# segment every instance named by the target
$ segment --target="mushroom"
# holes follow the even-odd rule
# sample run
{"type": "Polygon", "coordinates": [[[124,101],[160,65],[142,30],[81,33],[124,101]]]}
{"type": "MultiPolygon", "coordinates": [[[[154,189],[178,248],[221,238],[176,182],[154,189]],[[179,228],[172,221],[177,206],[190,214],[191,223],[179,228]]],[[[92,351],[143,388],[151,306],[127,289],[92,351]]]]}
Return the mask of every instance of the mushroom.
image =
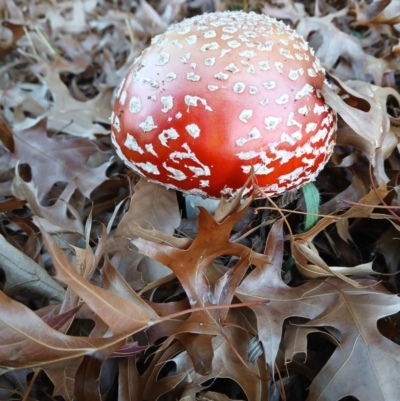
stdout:
{"type": "Polygon", "coordinates": [[[244,186],[250,174],[253,178],[245,192],[249,193],[258,185],[266,195],[275,195],[298,188],[315,179],[329,158],[333,150],[336,131],[336,113],[325,103],[320,91],[325,79],[325,72],[306,41],[294,30],[283,23],[264,15],[241,12],[218,12],[194,17],[169,27],[166,32],[153,38],[150,46],[137,58],[119,89],[112,115],[112,139],[118,154],[130,168],[148,180],[188,193],[213,198],[232,197],[244,186]]]}

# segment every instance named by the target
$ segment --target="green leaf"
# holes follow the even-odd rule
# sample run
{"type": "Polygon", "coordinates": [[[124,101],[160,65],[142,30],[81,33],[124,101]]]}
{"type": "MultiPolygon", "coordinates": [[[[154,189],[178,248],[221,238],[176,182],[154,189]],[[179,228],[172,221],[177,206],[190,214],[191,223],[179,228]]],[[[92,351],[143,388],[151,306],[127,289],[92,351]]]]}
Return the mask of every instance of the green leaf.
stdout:
{"type": "Polygon", "coordinates": [[[303,186],[301,190],[302,190],[306,205],[306,209],[307,213],[305,222],[305,226],[304,230],[305,232],[309,230],[317,223],[318,219],[319,207],[320,199],[319,192],[314,183],[310,182],[303,186]]]}

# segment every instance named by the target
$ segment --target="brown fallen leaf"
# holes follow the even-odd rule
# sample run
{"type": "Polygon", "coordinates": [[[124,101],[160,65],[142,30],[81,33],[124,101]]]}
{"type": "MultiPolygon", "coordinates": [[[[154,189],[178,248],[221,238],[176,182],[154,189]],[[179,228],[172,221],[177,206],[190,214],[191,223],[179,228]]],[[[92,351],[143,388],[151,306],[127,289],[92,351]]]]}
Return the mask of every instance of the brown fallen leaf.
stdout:
{"type": "Polygon", "coordinates": [[[74,360],[88,353],[89,354],[98,351],[108,354],[118,347],[124,339],[123,335],[106,338],[93,338],[68,336],[60,333],[49,326],[39,317],[27,307],[20,303],[9,298],[2,292],[0,292],[0,334],[2,341],[0,348],[0,367],[5,368],[44,367],[44,365],[56,362],[64,362],[74,360]]]}
{"type": "Polygon", "coordinates": [[[340,71],[334,69],[338,61],[345,61],[350,70],[348,72],[350,76],[340,77],[344,79],[360,79],[368,82],[370,76],[372,76],[376,85],[381,85],[384,73],[391,69],[390,63],[383,59],[375,57],[367,53],[363,48],[360,40],[356,37],[340,30],[334,22],[337,19],[345,17],[349,11],[347,6],[338,11],[330,13],[321,17],[311,17],[301,18],[296,28],[296,30],[307,39],[313,33],[317,33],[320,37],[322,41],[316,50],[316,54],[326,68],[337,75],[340,71]]]}
{"type": "Polygon", "coordinates": [[[233,225],[245,214],[246,208],[240,208],[238,212],[228,216],[221,223],[217,223],[211,215],[203,208],[199,208],[199,228],[197,237],[189,242],[185,239],[175,238],[161,233],[156,230],[135,229],[134,232],[139,238],[132,240],[133,244],[138,247],[139,252],[156,259],[170,268],[178,278],[184,289],[192,305],[210,305],[215,302],[213,293],[209,289],[209,283],[205,274],[211,263],[214,259],[222,255],[233,255],[239,257],[238,266],[243,259],[249,258],[249,263],[258,264],[266,260],[263,256],[256,253],[241,244],[229,242],[229,238],[233,225]],[[176,248],[176,243],[181,243],[182,249],[176,248]]]}
{"type": "Polygon", "coordinates": [[[47,231],[52,232],[75,232],[83,234],[83,225],[77,211],[68,203],[76,188],[76,179],[70,182],[63,191],[60,197],[53,205],[45,207],[41,205],[38,196],[38,191],[33,181],[29,182],[24,181],[20,175],[19,170],[17,165],[15,169],[15,175],[12,187],[14,195],[19,199],[21,199],[28,203],[28,205],[32,212],[40,221],[47,231]],[[68,217],[67,213],[71,213],[76,219],[72,219],[68,217]]]}
{"type": "Polygon", "coordinates": [[[269,262],[262,265],[248,274],[236,291],[236,296],[243,302],[268,299],[270,302],[267,307],[257,306],[251,307],[257,317],[257,331],[264,350],[265,360],[270,370],[274,370],[274,364],[277,356],[282,334],[284,321],[290,317],[296,316],[310,319],[319,315],[325,308],[330,306],[338,296],[332,291],[321,291],[319,281],[312,281],[295,288],[291,288],[284,283],[281,277],[281,269],[283,258],[283,220],[278,220],[272,228],[266,243],[265,252],[269,262]],[[317,304],[314,300],[319,299],[317,304]]]}
{"type": "Polygon", "coordinates": [[[14,3],[15,2],[11,0],[7,0],[1,4],[2,10],[5,13],[3,14],[8,16],[8,21],[9,21],[15,24],[18,23],[23,23],[24,19],[23,10],[14,3]]]}
{"type": "Polygon", "coordinates": [[[346,130],[343,135],[338,134],[337,143],[340,145],[348,145],[353,146],[360,150],[371,162],[374,168],[374,174],[378,182],[382,179],[388,182],[388,179],[384,165],[385,158],[388,158],[395,148],[398,142],[396,134],[391,129],[389,115],[386,110],[387,97],[392,96],[400,100],[398,93],[392,88],[382,88],[363,82],[349,82],[345,83],[332,76],[333,81],[356,103],[356,107],[349,106],[345,101],[326,86],[323,87],[322,93],[327,103],[335,110],[336,110],[349,126],[352,130],[346,130]]]}
{"type": "Polygon", "coordinates": [[[55,301],[61,301],[64,297],[65,292],[61,285],[51,277],[45,269],[19,250],[6,241],[5,237],[0,234],[0,260],[1,268],[5,275],[5,282],[2,291],[8,295],[17,294],[24,291],[31,291],[40,294],[45,297],[55,301]]]}
{"type": "Polygon", "coordinates": [[[135,185],[135,191],[131,199],[129,210],[124,215],[118,225],[112,238],[108,241],[107,248],[109,254],[114,254],[118,252],[120,257],[131,261],[129,269],[132,269],[132,264],[141,266],[140,272],[144,281],[150,283],[168,275],[172,272],[162,264],[145,256],[136,254],[129,240],[135,236],[135,230],[139,227],[147,229],[155,229],[168,235],[172,235],[177,227],[179,227],[181,220],[175,190],[169,190],[162,185],[151,183],[142,179],[135,185]]]}
{"type": "MultiPolygon", "coordinates": [[[[378,15],[374,16],[371,22],[375,24],[379,24],[386,23],[384,24],[397,25],[400,21],[400,8],[398,2],[393,0],[390,3],[386,0],[382,1],[387,6],[382,8],[378,15]]],[[[370,7],[373,8],[372,4],[370,7]]],[[[378,1],[374,3],[379,3],[378,1]]]]}
{"type": "Polygon", "coordinates": [[[286,328],[284,335],[282,347],[284,351],[284,358],[285,364],[290,364],[293,360],[296,355],[300,354],[304,354],[304,362],[307,360],[308,352],[307,348],[308,344],[308,340],[307,336],[314,333],[318,333],[327,338],[331,341],[335,343],[336,347],[340,345],[338,341],[332,336],[325,332],[314,327],[308,327],[300,325],[291,325],[289,324],[286,328]]]}
{"type": "MultiPolygon", "coordinates": [[[[356,3],[355,8],[357,15],[357,21],[365,23],[366,22],[370,22],[375,19],[381,14],[381,17],[383,17],[382,13],[386,14],[385,11],[392,1],[393,0],[382,0],[380,1],[374,1],[368,5],[368,3],[360,5],[356,3]]],[[[389,7],[392,9],[394,7],[389,7]]]]}
{"type": "Polygon", "coordinates": [[[137,307],[146,312],[151,319],[155,321],[158,317],[158,315],[153,308],[140,297],[128,284],[125,280],[114,267],[106,257],[105,265],[102,270],[102,277],[103,287],[109,292],[130,302],[137,307]]]}
{"type": "Polygon", "coordinates": [[[61,131],[77,137],[94,139],[96,134],[107,135],[110,132],[99,123],[109,124],[110,107],[113,88],[108,88],[101,92],[94,98],[85,102],[78,101],[72,97],[68,89],[61,80],[57,69],[51,67],[46,65],[44,68],[45,72],[44,78],[47,88],[51,91],[54,101],[52,108],[39,118],[46,118],[48,122],[48,129],[57,132],[61,131]]]}
{"type": "Polygon", "coordinates": [[[180,215],[175,190],[169,190],[161,185],[152,183],[142,179],[135,185],[135,192],[131,199],[130,207],[127,213],[122,218],[113,237],[119,240],[131,238],[134,234],[134,230],[138,227],[149,229],[153,228],[170,235],[174,233],[175,228],[179,227],[180,221],[180,215]]]}
{"type": "Polygon", "coordinates": [[[220,378],[228,378],[236,382],[243,390],[249,401],[262,401],[267,399],[270,376],[270,374],[262,358],[251,364],[247,362],[247,348],[251,335],[245,328],[241,329],[234,327],[230,327],[229,324],[243,326],[245,323],[241,320],[241,316],[236,313],[228,319],[228,325],[224,330],[223,336],[217,336],[212,339],[212,346],[214,353],[211,371],[205,375],[201,375],[195,372],[191,372],[191,361],[186,353],[179,353],[173,360],[177,366],[177,372],[190,372],[190,379],[185,382],[179,399],[189,401],[192,395],[204,389],[203,383],[209,380],[214,380],[220,378]]]}
{"type": "MultiPolygon", "coordinates": [[[[234,400],[230,398],[224,394],[216,392],[209,391],[205,391],[200,393],[197,397],[196,401],[232,401],[234,400]]],[[[235,398],[236,401],[240,401],[242,400],[238,400],[235,398]]]]}
{"type": "MultiPolygon", "coordinates": [[[[103,256],[105,247],[106,237],[106,231],[103,225],[102,235],[98,242],[95,253],[90,246],[90,234],[92,223],[92,216],[90,214],[86,222],[85,233],[85,238],[86,246],[84,249],[75,246],[71,246],[75,254],[75,268],[84,279],[90,280],[93,274],[98,267],[100,260],[103,256]]],[[[60,307],[60,314],[66,313],[77,308],[82,306],[80,298],[69,286],[66,291],[65,297],[60,307]]],[[[74,319],[71,319],[58,329],[63,333],[67,333],[74,319]]],[[[43,219],[40,219],[43,228],[46,226],[42,223],[43,219]]],[[[36,215],[34,219],[39,220],[36,215]]]]}
{"type": "Polygon", "coordinates": [[[294,27],[300,19],[307,16],[305,9],[304,4],[299,2],[294,2],[290,0],[281,0],[272,3],[268,3],[263,5],[262,12],[267,15],[275,18],[280,19],[290,20],[290,21],[294,27]]]}
{"type": "Polygon", "coordinates": [[[395,227],[391,227],[386,231],[385,231],[381,237],[376,241],[375,245],[378,253],[381,254],[385,261],[388,273],[391,275],[387,278],[392,285],[395,292],[398,292],[398,284],[396,279],[398,267],[400,259],[400,251],[398,231],[395,227]]]}
{"type": "Polygon", "coordinates": [[[31,128],[14,134],[15,148],[12,163],[10,167],[14,167],[18,163],[28,163],[31,169],[33,180],[37,188],[37,197],[40,201],[56,182],[63,181],[69,183],[76,179],[76,184],[79,189],[86,197],[90,197],[90,193],[99,185],[108,178],[105,173],[110,164],[108,156],[100,151],[98,147],[92,142],[86,139],[64,139],[50,138],[47,134],[46,123],[43,119],[38,124],[31,128]],[[95,155],[100,159],[97,167],[90,167],[86,164],[89,158],[95,155]]]}
{"type": "Polygon", "coordinates": [[[64,4],[53,3],[46,7],[46,20],[50,25],[53,35],[60,31],[72,33],[83,33],[87,28],[87,24],[85,19],[86,11],[92,11],[94,7],[92,4],[78,0],[71,2],[71,9],[68,10],[68,14],[66,14],[64,4]]]}
{"type": "Polygon", "coordinates": [[[0,114],[0,138],[5,147],[11,152],[15,151],[14,150],[14,144],[13,137],[11,129],[5,120],[1,112],[0,114]]]}
{"type": "MultiPolygon", "coordinates": [[[[250,201],[242,207],[238,202],[234,203],[235,212],[229,215],[226,214],[227,206],[217,209],[220,222],[216,221],[204,208],[200,208],[198,234],[194,240],[181,239],[162,233],[157,230],[135,229],[134,232],[139,238],[131,240],[133,244],[138,247],[140,253],[150,257],[169,267],[177,277],[185,292],[192,307],[197,307],[219,305],[229,305],[232,301],[235,289],[240,282],[250,264],[258,265],[267,259],[242,245],[228,241],[234,225],[245,213],[250,201]],[[214,259],[222,255],[233,255],[238,257],[237,265],[227,272],[210,275],[214,268],[212,263],[214,259]]],[[[186,347],[196,369],[200,374],[208,374],[211,368],[213,358],[212,337],[220,333],[220,324],[226,319],[226,311],[210,310],[204,309],[193,314],[178,327],[170,336],[178,338],[186,347]],[[210,336],[207,340],[203,336],[210,336]]]]}
{"type": "Polygon", "coordinates": [[[321,399],[319,400],[333,401],[351,395],[358,399],[375,400],[380,401],[396,399],[400,391],[400,381],[388,379],[400,369],[400,347],[396,344],[383,336],[377,329],[377,321],[381,318],[400,312],[400,300],[398,296],[390,293],[381,285],[373,280],[361,280],[360,285],[361,289],[357,289],[341,281],[329,278],[324,285],[336,290],[338,294],[337,301],[319,315],[304,326],[313,327],[333,327],[340,331],[340,347],[337,347],[331,358],[312,382],[307,400],[321,399]]]}
{"type": "Polygon", "coordinates": [[[63,132],[77,137],[95,139],[95,135],[108,135],[109,131],[103,126],[109,124],[113,89],[109,87],[102,90],[93,98],[85,101],[80,101],[74,98],[68,88],[60,78],[60,73],[67,68],[77,73],[85,61],[77,60],[68,64],[63,58],[58,57],[56,62],[52,65],[46,63],[39,57],[26,54],[37,62],[31,66],[32,73],[36,75],[41,82],[31,85],[33,93],[21,92],[18,84],[15,90],[21,99],[8,100],[12,104],[17,102],[18,108],[14,111],[13,122],[14,130],[19,131],[26,130],[35,126],[40,121],[46,118],[48,130],[56,133],[63,132]],[[51,93],[52,101],[47,100],[49,91],[51,93]],[[25,103],[21,101],[25,98],[25,103]]]}
{"type": "Polygon", "coordinates": [[[23,207],[26,203],[26,201],[24,200],[18,200],[14,198],[13,199],[9,199],[2,202],[0,202],[0,213],[4,213],[5,212],[23,208],[23,207]]]}
{"type": "Polygon", "coordinates": [[[52,382],[54,386],[53,396],[59,396],[63,397],[65,401],[74,401],[74,395],[75,379],[77,371],[81,363],[82,358],[78,358],[70,361],[65,361],[58,363],[49,365],[45,367],[46,374],[52,382]]]}
{"type": "Polygon", "coordinates": [[[149,365],[145,372],[139,374],[136,363],[136,358],[132,357],[119,360],[119,376],[118,380],[119,388],[119,401],[142,401],[148,399],[157,399],[162,395],[172,390],[188,376],[188,372],[182,372],[174,376],[158,377],[161,370],[167,362],[168,363],[174,357],[176,353],[182,352],[182,347],[178,342],[165,350],[156,352],[151,360],[149,365]]]}
{"type": "Polygon", "coordinates": [[[271,301],[268,308],[252,307],[257,316],[258,333],[264,347],[266,362],[272,366],[276,356],[280,342],[283,320],[291,316],[303,317],[311,320],[304,326],[311,327],[334,327],[341,335],[336,340],[341,343],[325,366],[312,382],[308,399],[335,400],[351,394],[359,399],[375,399],[380,400],[393,399],[400,389],[397,380],[385,380],[391,372],[398,370],[400,361],[399,346],[384,337],[378,332],[376,323],[378,319],[397,313],[400,309],[399,297],[390,293],[374,280],[359,280],[357,288],[341,280],[330,278],[323,282],[315,280],[295,288],[290,288],[284,285],[280,277],[278,256],[273,259],[270,253],[276,246],[279,236],[277,230],[281,224],[276,223],[268,240],[266,251],[274,265],[265,265],[263,269],[255,270],[247,276],[237,291],[237,295],[243,302],[266,297],[271,301]],[[354,380],[349,382],[349,373],[354,380]]]}
{"type": "Polygon", "coordinates": [[[369,192],[371,183],[369,174],[363,174],[356,170],[354,175],[349,186],[341,192],[336,195],[321,205],[319,211],[321,215],[328,215],[333,213],[344,209],[348,207],[347,201],[358,202],[362,198],[369,192]]]}
{"type": "Polygon", "coordinates": [[[20,25],[14,24],[8,21],[3,21],[0,26],[0,35],[2,39],[0,42],[0,57],[5,57],[6,54],[10,52],[13,48],[18,39],[24,34],[24,26],[20,25]]]}
{"type": "Polygon", "coordinates": [[[168,26],[166,22],[162,18],[146,0],[139,0],[140,7],[137,13],[139,20],[146,21],[144,25],[149,32],[150,36],[154,36],[157,34],[163,33],[167,28],[168,26]]]}
{"type": "Polygon", "coordinates": [[[66,284],[87,303],[90,308],[99,315],[104,322],[108,324],[114,335],[123,334],[128,336],[149,326],[151,318],[147,310],[148,308],[147,304],[142,301],[144,307],[140,307],[128,301],[121,297],[96,286],[88,281],[83,277],[79,273],[71,264],[65,254],[50,235],[41,227],[44,243],[51,257],[57,272],[57,278],[66,284]]]}
{"type": "MultiPolygon", "coordinates": [[[[397,297],[386,293],[375,281],[362,281],[356,273],[371,273],[372,262],[386,288],[398,289],[398,241],[400,225],[388,212],[399,213],[400,135],[399,56],[399,2],[395,0],[338,2],[330,0],[307,1],[155,0],[130,1],[59,0],[55,2],[3,0],[0,5],[0,35],[8,50],[0,69],[0,140],[0,195],[5,207],[15,207],[13,192],[29,202],[22,208],[4,212],[0,225],[14,263],[7,267],[5,283],[13,276],[18,284],[5,294],[13,297],[12,289],[24,289],[12,299],[0,299],[0,363],[17,369],[0,374],[1,398],[55,398],[97,400],[116,397],[121,400],[227,401],[240,398],[252,401],[305,400],[311,384],[310,400],[342,399],[351,393],[361,401],[397,400],[399,324],[397,297]],[[293,238],[281,220],[270,230],[278,212],[257,214],[253,225],[241,213],[248,203],[222,203],[213,218],[202,211],[199,235],[196,228],[183,229],[174,193],[141,182],[119,162],[108,164],[113,153],[108,135],[110,109],[118,86],[133,62],[150,41],[150,36],[187,16],[241,6],[297,23],[334,79],[333,105],[339,113],[338,143],[331,161],[316,181],[322,200],[321,214],[329,215],[309,233],[293,238]],[[19,269],[32,263],[55,272],[53,257],[69,287],[50,302],[28,275],[19,269]],[[35,138],[35,147],[26,146],[23,157],[14,158],[14,134],[29,133],[47,115],[47,126],[35,138]],[[84,142],[95,152],[74,158],[77,148],[61,149],[72,136],[91,140],[84,142]],[[59,247],[48,252],[32,217],[59,247]],[[145,252],[160,259],[141,254],[129,240],[140,240],[145,252]],[[371,192],[370,161],[373,166],[373,175],[380,197],[371,192]],[[110,325],[117,330],[128,326],[136,331],[113,335],[110,325]],[[247,354],[247,344],[257,343],[261,340],[257,353],[247,354]],[[232,215],[242,227],[231,232],[232,215]],[[12,29],[25,32],[16,42],[12,29]],[[244,306],[245,301],[260,301],[263,305],[244,306]],[[333,354],[319,348],[322,340],[333,354]],[[265,255],[257,254],[263,249],[269,232],[265,255]],[[378,207],[382,196],[388,206],[378,207]],[[327,279],[320,274],[336,274],[327,279]],[[241,387],[235,395],[228,391],[241,387]],[[131,322],[138,314],[140,323],[131,322]],[[355,287],[343,281],[347,277],[355,287]],[[238,241],[242,248],[231,246],[238,241]],[[348,204],[361,201],[362,206],[348,204]]],[[[294,234],[298,234],[304,217],[295,214],[293,199],[287,201],[287,219],[294,234]]]]}

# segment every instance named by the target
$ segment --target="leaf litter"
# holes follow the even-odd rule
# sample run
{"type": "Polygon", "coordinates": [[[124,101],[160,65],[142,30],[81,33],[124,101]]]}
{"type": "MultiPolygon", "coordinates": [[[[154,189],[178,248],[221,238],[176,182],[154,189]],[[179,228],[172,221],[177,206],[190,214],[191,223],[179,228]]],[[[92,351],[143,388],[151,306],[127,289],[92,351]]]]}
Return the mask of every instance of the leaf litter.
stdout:
{"type": "Polygon", "coordinates": [[[28,3],[24,0],[7,0],[0,5],[0,140],[1,239],[0,244],[0,399],[129,400],[252,400],[395,400],[400,391],[397,373],[400,367],[398,248],[400,193],[398,182],[400,169],[399,121],[400,115],[399,75],[400,9],[395,0],[340,2],[320,1],[150,0],[119,2],[81,0],[28,3]],[[221,201],[214,214],[200,207],[196,219],[187,219],[175,192],[139,179],[118,160],[111,145],[109,117],[117,88],[133,61],[149,43],[151,36],[163,32],[170,24],[197,13],[228,9],[264,12],[293,25],[311,43],[328,73],[332,88],[325,86],[322,92],[328,104],[339,113],[338,141],[330,162],[316,180],[321,202],[316,224],[307,228],[303,193],[280,199],[221,201]]]}

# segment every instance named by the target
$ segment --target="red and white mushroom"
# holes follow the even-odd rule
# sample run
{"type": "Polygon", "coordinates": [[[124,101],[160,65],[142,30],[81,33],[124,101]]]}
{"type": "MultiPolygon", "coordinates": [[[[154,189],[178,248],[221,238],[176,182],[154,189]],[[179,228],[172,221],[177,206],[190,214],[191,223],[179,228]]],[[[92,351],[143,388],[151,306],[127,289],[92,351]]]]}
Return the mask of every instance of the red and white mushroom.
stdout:
{"type": "Polygon", "coordinates": [[[119,155],[134,171],[150,180],[184,192],[209,197],[234,196],[242,187],[254,170],[254,182],[249,186],[248,193],[255,183],[269,196],[298,188],[314,179],[328,160],[333,150],[336,128],[336,113],[325,104],[319,92],[325,79],[324,70],[305,40],[292,29],[281,22],[263,15],[241,12],[220,12],[193,17],[171,26],[164,34],[154,37],[151,44],[135,61],[119,90],[112,115],[112,139],[119,155]]]}

